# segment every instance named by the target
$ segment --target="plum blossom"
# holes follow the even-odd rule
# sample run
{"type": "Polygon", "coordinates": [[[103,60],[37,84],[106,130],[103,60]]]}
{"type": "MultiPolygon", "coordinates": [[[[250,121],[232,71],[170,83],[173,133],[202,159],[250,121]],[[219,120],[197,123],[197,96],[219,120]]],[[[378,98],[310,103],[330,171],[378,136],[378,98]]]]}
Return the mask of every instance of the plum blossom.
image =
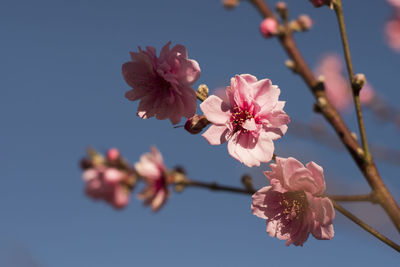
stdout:
{"type": "Polygon", "coordinates": [[[120,209],[126,206],[129,202],[131,192],[136,184],[137,178],[135,174],[121,156],[119,150],[115,148],[111,148],[107,152],[105,157],[97,152],[93,149],[88,149],[88,158],[84,158],[81,162],[81,166],[84,171],[82,177],[86,184],[85,192],[90,197],[96,200],[103,200],[112,205],[115,209],[120,209]]]}
{"type": "Polygon", "coordinates": [[[125,94],[125,97],[131,101],[140,100],[137,115],[145,119],[155,116],[159,120],[169,119],[174,125],[180,122],[182,116],[188,118],[194,115],[196,108],[196,95],[192,85],[196,82],[200,75],[200,69],[199,65],[195,60],[189,59],[185,46],[181,45],[175,45],[171,50],[169,41],[162,49],[158,58],[154,47],[147,47],[143,51],[139,46],[139,52],[131,52],[131,61],[127,62],[122,65],[122,73],[125,80],[132,89],[125,94]]]}
{"type": "Polygon", "coordinates": [[[138,196],[138,198],[144,200],[144,205],[151,205],[152,211],[158,211],[165,203],[170,194],[168,186],[168,177],[167,170],[163,162],[162,154],[153,146],[150,153],[146,153],[140,157],[140,161],[135,164],[135,168],[139,175],[145,180],[146,186],[142,192],[138,196]]]}
{"type": "Polygon", "coordinates": [[[271,171],[264,172],[271,185],[262,188],[252,196],[252,211],[254,215],[266,220],[267,224],[267,232],[270,236],[275,237],[281,240],[286,240],[286,245],[294,244],[296,246],[302,246],[307,239],[310,233],[317,239],[322,240],[329,240],[333,238],[334,232],[332,222],[335,216],[335,212],[332,204],[329,198],[321,196],[325,191],[325,182],[322,167],[311,161],[305,166],[300,162],[293,158],[282,158],[276,157],[276,164],[270,164],[271,171]]]}
{"type": "Polygon", "coordinates": [[[231,156],[249,167],[255,166],[259,166],[261,162],[267,162],[271,160],[274,150],[274,145],[273,141],[283,136],[287,130],[287,125],[290,121],[289,117],[283,110],[285,103],[284,101],[279,101],[280,89],[268,79],[257,80],[257,78],[249,74],[237,75],[231,79],[231,86],[226,87],[225,91],[226,95],[221,98],[217,96],[213,95],[207,98],[200,106],[205,116],[212,124],[203,135],[211,145],[219,145],[228,141],[228,151],[231,156]]]}
{"type": "Polygon", "coordinates": [[[130,194],[130,190],[122,184],[127,176],[124,172],[112,167],[100,166],[95,166],[84,171],[83,175],[83,179],[86,183],[86,188],[85,190],[86,194],[96,200],[101,199],[105,201],[113,206],[117,209],[120,209],[126,206],[129,202],[130,194]]]}
{"type": "Polygon", "coordinates": [[[393,17],[389,20],[385,26],[384,30],[385,34],[388,44],[394,51],[399,52],[400,52],[400,0],[388,0],[387,2],[395,9],[393,17]]]}
{"type": "MultiPolygon", "coordinates": [[[[337,54],[328,54],[323,56],[318,65],[316,69],[317,74],[323,75],[324,79],[325,89],[327,96],[335,108],[341,111],[348,111],[351,106],[353,101],[353,97],[351,91],[349,83],[345,76],[343,75],[344,69],[342,62],[337,54]]],[[[363,87],[360,93],[360,102],[365,105],[370,103],[375,96],[374,90],[370,84],[366,83],[363,87]]]]}

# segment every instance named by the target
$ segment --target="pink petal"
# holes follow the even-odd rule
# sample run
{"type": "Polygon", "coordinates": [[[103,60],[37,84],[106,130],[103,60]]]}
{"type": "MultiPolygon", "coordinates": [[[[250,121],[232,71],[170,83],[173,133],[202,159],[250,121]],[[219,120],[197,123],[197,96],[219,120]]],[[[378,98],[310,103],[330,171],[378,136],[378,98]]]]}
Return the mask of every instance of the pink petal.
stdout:
{"type": "Polygon", "coordinates": [[[288,185],[288,181],[295,172],[300,168],[305,168],[303,164],[297,160],[291,157],[290,157],[286,159],[280,157],[280,161],[282,165],[282,177],[283,175],[285,185],[288,185]]]}
{"type": "Polygon", "coordinates": [[[165,202],[166,200],[167,195],[165,191],[166,190],[159,190],[156,194],[153,200],[152,199],[151,206],[153,211],[158,211],[165,202]]]}
{"type": "MultiPolygon", "coordinates": [[[[237,143],[235,147],[235,154],[239,157],[235,159],[237,159],[248,167],[259,166],[261,162],[250,153],[250,150],[254,148],[256,143],[255,142],[254,137],[250,134],[240,133],[237,139],[237,143]]],[[[233,139],[231,138],[229,142],[233,139]]]]}
{"type": "Polygon", "coordinates": [[[135,164],[135,168],[138,173],[142,176],[152,179],[154,179],[158,178],[161,174],[161,172],[157,165],[148,154],[146,154],[141,156],[140,161],[135,164]]]}
{"type": "Polygon", "coordinates": [[[247,130],[252,131],[256,130],[257,128],[254,118],[253,118],[246,120],[244,124],[243,123],[242,127],[247,130]]]}
{"type": "Polygon", "coordinates": [[[231,132],[225,125],[220,126],[216,125],[212,125],[207,129],[208,130],[201,135],[212,145],[219,145],[226,142],[231,132]]]}
{"type": "Polygon", "coordinates": [[[334,230],[332,224],[332,222],[335,216],[335,211],[331,202],[328,198],[320,198],[314,197],[312,201],[311,205],[314,210],[315,214],[315,223],[312,232],[313,236],[317,239],[322,240],[332,239],[334,235],[334,230]]]}
{"type": "Polygon", "coordinates": [[[82,175],[82,177],[85,182],[90,182],[88,181],[93,180],[97,178],[98,178],[99,174],[97,170],[92,168],[85,170],[82,175]]]}
{"type": "Polygon", "coordinates": [[[254,84],[253,85],[253,89],[254,99],[258,104],[261,108],[261,113],[266,114],[272,110],[276,105],[278,101],[278,98],[280,94],[280,90],[277,85],[272,85],[271,81],[268,79],[263,79],[254,84]]]}
{"type": "Polygon", "coordinates": [[[259,161],[262,162],[269,162],[272,158],[274,151],[274,145],[272,141],[267,134],[263,133],[261,133],[258,138],[257,142],[253,149],[249,150],[251,155],[259,161]]]}
{"type": "Polygon", "coordinates": [[[252,195],[252,203],[251,207],[253,214],[259,217],[264,219],[268,219],[268,218],[265,213],[265,208],[267,207],[265,203],[265,195],[271,188],[271,186],[266,186],[257,191],[256,193],[252,195]]]}
{"type": "Polygon", "coordinates": [[[114,196],[113,203],[112,203],[115,208],[120,209],[126,206],[129,202],[129,193],[123,187],[119,186],[115,188],[114,196]]]}
{"type": "Polygon", "coordinates": [[[290,177],[285,180],[290,191],[303,191],[308,192],[314,195],[318,192],[318,187],[313,177],[311,172],[307,169],[303,167],[296,170],[290,177]]]}
{"type": "Polygon", "coordinates": [[[306,167],[312,174],[312,176],[317,187],[316,194],[322,194],[324,193],[326,188],[323,171],[323,168],[314,162],[312,161],[306,165],[306,167]]]}
{"type": "Polygon", "coordinates": [[[108,168],[104,173],[104,180],[109,183],[113,184],[117,183],[123,179],[124,175],[122,172],[115,168],[108,168]]]}
{"type": "Polygon", "coordinates": [[[230,117],[230,112],[229,108],[226,103],[223,102],[219,97],[212,95],[211,94],[204,102],[200,104],[200,107],[207,119],[208,120],[213,123],[219,125],[223,125],[228,122],[228,121],[230,117]]]}

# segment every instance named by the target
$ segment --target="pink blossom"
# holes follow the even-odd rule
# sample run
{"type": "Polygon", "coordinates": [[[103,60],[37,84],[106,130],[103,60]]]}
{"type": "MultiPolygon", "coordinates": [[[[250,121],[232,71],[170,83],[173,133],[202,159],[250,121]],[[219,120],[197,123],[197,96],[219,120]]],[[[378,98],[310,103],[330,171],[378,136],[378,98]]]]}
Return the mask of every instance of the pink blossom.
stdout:
{"type": "Polygon", "coordinates": [[[270,164],[271,171],[264,172],[272,185],[263,187],[252,196],[253,202],[251,207],[254,215],[266,220],[267,224],[267,232],[270,236],[276,237],[281,240],[286,240],[286,245],[294,244],[296,246],[302,246],[307,239],[310,233],[317,239],[322,240],[329,240],[333,238],[334,232],[332,222],[335,216],[335,212],[332,204],[330,200],[322,195],[325,191],[325,183],[322,167],[313,162],[309,163],[305,166],[294,158],[282,158],[276,157],[276,164],[270,164]]]}
{"type": "Polygon", "coordinates": [[[142,118],[146,119],[154,116],[159,120],[168,119],[174,124],[178,124],[182,116],[188,118],[194,115],[196,108],[196,96],[192,86],[200,76],[200,67],[196,61],[188,58],[186,48],[182,45],[177,45],[170,49],[171,42],[168,42],[162,49],[158,58],[154,47],[147,47],[143,51],[139,46],[139,52],[131,52],[131,61],[127,62],[122,65],[122,73],[125,80],[132,89],[125,94],[126,98],[132,101],[140,99],[138,110],[138,115],[142,118]]]}
{"type": "Polygon", "coordinates": [[[397,52],[400,52],[400,7],[399,10],[399,15],[390,20],[389,20],[385,26],[385,33],[387,41],[390,47],[397,52]]]}
{"type": "Polygon", "coordinates": [[[135,168],[138,173],[144,180],[147,185],[138,197],[143,200],[146,205],[151,205],[153,211],[159,210],[164,204],[169,196],[170,192],[168,186],[168,180],[167,170],[164,165],[162,156],[160,152],[153,146],[150,153],[146,153],[140,157],[140,161],[135,164],[135,168]]]}
{"type": "Polygon", "coordinates": [[[250,167],[255,166],[259,166],[261,162],[267,162],[271,160],[274,150],[274,145],[273,141],[283,136],[287,130],[287,125],[290,121],[289,116],[282,110],[286,102],[277,100],[281,90],[268,79],[258,80],[254,76],[247,74],[237,75],[231,79],[231,86],[226,87],[226,96],[222,99],[217,96],[213,95],[207,98],[200,106],[205,116],[212,124],[203,135],[211,145],[219,145],[227,141],[229,154],[234,158],[250,167]]]}
{"type": "Polygon", "coordinates": [[[271,37],[278,32],[278,24],[276,20],[271,18],[267,18],[263,20],[260,25],[260,30],[263,36],[267,38],[271,37]]]}
{"type": "MultiPolygon", "coordinates": [[[[348,79],[343,75],[344,67],[340,58],[337,54],[326,54],[320,61],[316,69],[316,71],[319,75],[323,75],[324,79],[325,89],[327,96],[335,108],[341,111],[348,111],[351,106],[353,102],[353,97],[351,91],[350,85],[348,79]]],[[[374,90],[370,84],[366,83],[363,87],[360,93],[360,101],[362,104],[366,104],[370,103],[375,96],[374,90]]]]}
{"type": "Polygon", "coordinates": [[[83,174],[83,179],[86,183],[86,194],[94,199],[101,199],[112,205],[116,208],[119,209],[124,207],[128,204],[130,195],[130,191],[123,185],[122,181],[126,178],[126,174],[122,171],[115,168],[107,167],[102,165],[100,166],[95,166],[91,168],[85,170],[83,174]]]}
{"type": "Polygon", "coordinates": [[[388,4],[389,4],[395,8],[398,9],[400,9],[400,0],[387,0],[388,4]]]}

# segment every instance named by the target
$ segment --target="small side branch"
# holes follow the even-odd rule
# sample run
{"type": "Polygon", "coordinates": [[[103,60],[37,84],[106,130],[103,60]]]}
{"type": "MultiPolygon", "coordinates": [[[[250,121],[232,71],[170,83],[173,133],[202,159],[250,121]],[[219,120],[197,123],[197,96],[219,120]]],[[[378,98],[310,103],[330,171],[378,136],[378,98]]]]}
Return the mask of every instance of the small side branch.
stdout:
{"type": "Polygon", "coordinates": [[[400,252],[400,246],[367,224],[365,223],[349,211],[332,199],[331,199],[335,209],[341,213],[349,219],[365,230],[380,240],[384,243],[396,250],[398,252],[400,252]]]}

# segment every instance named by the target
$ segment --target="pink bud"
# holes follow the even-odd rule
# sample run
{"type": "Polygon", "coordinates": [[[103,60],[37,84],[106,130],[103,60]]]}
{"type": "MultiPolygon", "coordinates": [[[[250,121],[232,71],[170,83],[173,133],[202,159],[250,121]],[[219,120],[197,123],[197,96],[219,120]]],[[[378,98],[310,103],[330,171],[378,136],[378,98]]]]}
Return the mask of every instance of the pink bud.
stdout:
{"type": "Polygon", "coordinates": [[[328,4],[326,5],[330,4],[331,0],[310,0],[310,1],[314,6],[315,7],[320,7],[326,4],[328,4]]]}
{"type": "Polygon", "coordinates": [[[110,161],[115,161],[119,158],[120,154],[118,149],[114,148],[112,148],[108,150],[107,155],[107,159],[110,161]]]}
{"type": "Polygon", "coordinates": [[[313,23],[311,19],[308,15],[300,15],[297,20],[302,30],[309,30],[312,26],[313,23]]]}
{"type": "Polygon", "coordinates": [[[276,20],[271,18],[267,18],[263,20],[260,25],[260,30],[263,36],[267,38],[271,37],[272,36],[277,33],[278,24],[276,20]]]}
{"type": "Polygon", "coordinates": [[[239,4],[239,0],[222,0],[222,2],[225,8],[230,9],[234,8],[235,7],[239,4]]]}

